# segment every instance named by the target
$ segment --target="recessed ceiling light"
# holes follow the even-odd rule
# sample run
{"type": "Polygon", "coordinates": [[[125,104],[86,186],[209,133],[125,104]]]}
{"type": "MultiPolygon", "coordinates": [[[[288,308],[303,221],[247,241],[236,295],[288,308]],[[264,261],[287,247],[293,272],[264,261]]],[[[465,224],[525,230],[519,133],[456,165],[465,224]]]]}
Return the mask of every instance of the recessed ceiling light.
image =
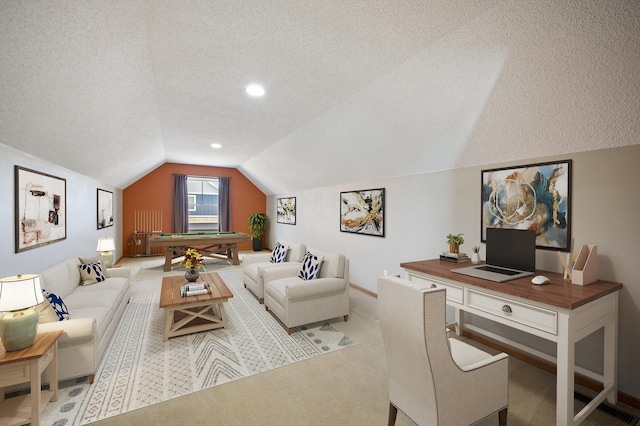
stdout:
{"type": "Polygon", "coordinates": [[[210,146],[215,149],[218,149],[222,147],[222,145],[218,143],[212,143],[210,146]]]}
{"type": "Polygon", "coordinates": [[[246,91],[250,96],[259,97],[263,96],[265,94],[265,90],[261,85],[255,84],[251,84],[246,87],[246,91]]]}

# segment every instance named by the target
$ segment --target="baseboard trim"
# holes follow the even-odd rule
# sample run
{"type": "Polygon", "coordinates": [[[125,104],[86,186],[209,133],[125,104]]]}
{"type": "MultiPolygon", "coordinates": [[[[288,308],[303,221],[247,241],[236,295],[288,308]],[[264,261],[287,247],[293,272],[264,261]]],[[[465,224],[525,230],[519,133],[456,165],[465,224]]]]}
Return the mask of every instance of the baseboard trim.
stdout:
{"type": "Polygon", "coordinates": [[[354,283],[349,283],[350,287],[351,287],[366,294],[375,298],[379,297],[378,296],[376,293],[357,285],[353,284],[354,283]]]}
{"type": "MultiPolygon", "coordinates": [[[[515,358],[544,370],[555,375],[558,373],[555,365],[508,346],[502,344],[477,333],[463,329],[463,336],[470,338],[492,348],[506,353],[515,358]]],[[[574,377],[575,383],[597,392],[600,392],[603,388],[602,384],[593,380],[577,374],[574,377]]],[[[617,400],[635,408],[640,409],[640,398],[618,391],[617,396],[617,400]]]]}

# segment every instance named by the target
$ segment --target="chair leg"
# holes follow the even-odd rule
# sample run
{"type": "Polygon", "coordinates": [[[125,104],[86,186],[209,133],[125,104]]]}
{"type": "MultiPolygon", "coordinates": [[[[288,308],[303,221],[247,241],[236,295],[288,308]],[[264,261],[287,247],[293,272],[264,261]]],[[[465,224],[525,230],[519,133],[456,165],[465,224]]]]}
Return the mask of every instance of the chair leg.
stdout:
{"type": "Polygon", "coordinates": [[[287,328],[288,335],[291,335],[293,331],[293,328],[287,328]]]}
{"type": "Polygon", "coordinates": [[[344,321],[347,322],[349,317],[349,315],[344,315],[344,321]]]}
{"type": "Polygon", "coordinates": [[[499,425],[502,426],[506,426],[507,424],[507,415],[508,407],[505,407],[504,409],[499,412],[499,425]]]}
{"type": "Polygon", "coordinates": [[[389,405],[389,409],[388,426],[394,426],[396,421],[397,413],[398,409],[391,403],[389,405]]]}

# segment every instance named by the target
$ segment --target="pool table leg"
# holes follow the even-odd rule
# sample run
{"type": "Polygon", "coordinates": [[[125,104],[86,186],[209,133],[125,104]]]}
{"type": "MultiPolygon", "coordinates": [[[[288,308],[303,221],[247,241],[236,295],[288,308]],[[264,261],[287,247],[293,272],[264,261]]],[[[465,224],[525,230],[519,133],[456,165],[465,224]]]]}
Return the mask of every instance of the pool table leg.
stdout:
{"type": "Polygon", "coordinates": [[[239,265],[240,263],[238,253],[237,244],[232,244],[231,246],[231,250],[232,264],[235,265],[239,265]]]}

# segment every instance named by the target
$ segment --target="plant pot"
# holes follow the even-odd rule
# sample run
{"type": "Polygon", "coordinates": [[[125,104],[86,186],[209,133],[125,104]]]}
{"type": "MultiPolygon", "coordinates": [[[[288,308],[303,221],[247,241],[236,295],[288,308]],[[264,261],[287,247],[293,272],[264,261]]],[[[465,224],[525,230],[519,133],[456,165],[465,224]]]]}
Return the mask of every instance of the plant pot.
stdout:
{"type": "Polygon", "coordinates": [[[260,238],[253,238],[252,240],[253,250],[256,251],[261,251],[262,249],[262,239],[260,238]]]}
{"type": "Polygon", "coordinates": [[[459,245],[457,244],[450,244],[450,253],[459,253],[459,245]]]}
{"type": "Polygon", "coordinates": [[[185,279],[189,282],[194,282],[198,279],[199,275],[199,271],[195,268],[189,268],[185,273],[185,279]]]}

